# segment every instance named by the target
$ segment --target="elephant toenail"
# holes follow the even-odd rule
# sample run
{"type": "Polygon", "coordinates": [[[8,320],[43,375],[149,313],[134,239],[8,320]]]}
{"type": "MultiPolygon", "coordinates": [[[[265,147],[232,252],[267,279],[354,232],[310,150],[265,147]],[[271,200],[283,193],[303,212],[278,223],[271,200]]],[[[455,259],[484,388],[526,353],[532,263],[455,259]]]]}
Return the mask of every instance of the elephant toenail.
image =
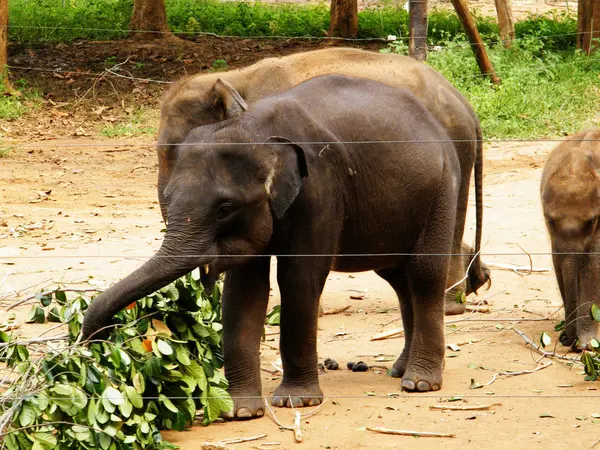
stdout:
{"type": "Polygon", "coordinates": [[[251,411],[247,408],[245,407],[241,407],[243,408],[238,409],[236,413],[236,417],[239,419],[247,419],[252,417],[252,415],[251,411]]]}
{"type": "Polygon", "coordinates": [[[293,407],[304,407],[302,398],[298,397],[295,397],[289,398],[289,396],[286,403],[286,407],[291,408],[293,404],[293,407]]]}
{"type": "Polygon", "coordinates": [[[432,388],[432,390],[434,390],[435,391],[440,390],[440,386],[438,384],[434,384],[432,388]]]}
{"type": "Polygon", "coordinates": [[[272,405],[278,407],[284,407],[286,402],[282,397],[277,396],[272,398],[272,405]]]}
{"type": "Polygon", "coordinates": [[[425,381],[422,380],[417,383],[417,389],[422,392],[431,390],[431,387],[429,383],[425,381]]]}
{"type": "Polygon", "coordinates": [[[320,404],[321,403],[320,399],[314,398],[313,398],[308,401],[308,406],[316,406],[320,404]]]}
{"type": "Polygon", "coordinates": [[[231,411],[223,412],[222,411],[221,417],[224,419],[233,419],[234,417],[234,413],[232,409],[231,411]]]}
{"type": "Polygon", "coordinates": [[[402,386],[401,386],[403,390],[412,391],[416,390],[415,389],[415,383],[411,380],[403,380],[402,382],[402,386]]]}
{"type": "Polygon", "coordinates": [[[392,368],[391,375],[391,377],[397,378],[401,378],[402,376],[400,369],[392,368]]]}
{"type": "Polygon", "coordinates": [[[258,409],[256,413],[256,417],[262,417],[264,414],[264,410],[262,409],[258,409]]]}

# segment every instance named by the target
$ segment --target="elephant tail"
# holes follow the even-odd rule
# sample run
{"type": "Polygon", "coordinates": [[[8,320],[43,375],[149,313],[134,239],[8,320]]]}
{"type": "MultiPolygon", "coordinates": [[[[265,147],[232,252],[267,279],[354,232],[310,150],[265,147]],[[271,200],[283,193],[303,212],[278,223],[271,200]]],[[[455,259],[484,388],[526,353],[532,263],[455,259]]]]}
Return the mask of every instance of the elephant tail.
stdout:
{"type": "MultiPolygon", "coordinates": [[[[476,223],[476,227],[473,268],[470,277],[476,279],[488,281],[488,289],[490,284],[489,273],[485,273],[480,255],[482,236],[483,214],[483,141],[481,125],[478,120],[476,130],[476,155],[474,167],[475,189],[476,223]]],[[[480,286],[482,283],[471,283],[476,294],[475,286],[480,286]]]]}

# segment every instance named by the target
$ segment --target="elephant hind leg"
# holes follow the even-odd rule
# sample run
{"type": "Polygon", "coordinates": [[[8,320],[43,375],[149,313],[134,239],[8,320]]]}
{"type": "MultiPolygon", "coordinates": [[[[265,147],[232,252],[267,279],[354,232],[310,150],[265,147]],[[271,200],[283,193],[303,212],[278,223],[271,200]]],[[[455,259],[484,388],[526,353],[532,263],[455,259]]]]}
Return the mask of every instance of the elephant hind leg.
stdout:
{"type": "Polygon", "coordinates": [[[406,370],[408,363],[413,336],[414,323],[413,306],[413,297],[409,287],[409,282],[405,272],[400,269],[383,269],[375,272],[382,278],[390,284],[397,294],[399,302],[405,335],[405,344],[402,352],[394,364],[392,370],[391,376],[395,378],[402,378],[406,370]]]}

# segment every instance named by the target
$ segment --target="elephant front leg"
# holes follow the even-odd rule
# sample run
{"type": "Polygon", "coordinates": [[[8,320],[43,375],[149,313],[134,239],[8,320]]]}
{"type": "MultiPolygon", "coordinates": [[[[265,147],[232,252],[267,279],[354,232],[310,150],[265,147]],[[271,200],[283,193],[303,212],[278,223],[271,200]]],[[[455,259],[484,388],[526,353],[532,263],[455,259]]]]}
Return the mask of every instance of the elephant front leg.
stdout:
{"type": "Polygon", "coordinates": [[[281,294],[280,345],[283,369],[283,380],[274,393],[272,404],[281,407],[297,407],[318,405],[322,402],[323,394],[320,388],[318,379],[317,334],[317,327],[319,300],[329,272],[330,262],[329,258],[318,257],[312,258],[303,257],[299,258],[281,258],[278,262],[278,282],[281,294]]]}
{"type": "Polygon", "coordinates": [[[228,391],[234,402],[234,409],[223,415],[227,419],[247,419],[264,416],[264,402],[262,395],[260,368],[260,345],[269,296],[269,284],[270,258],[254,258],[245,265],[228,271],[226,275],[222,300],[224,336],[224,357],[225,375],[229,383],[228,391]]]}

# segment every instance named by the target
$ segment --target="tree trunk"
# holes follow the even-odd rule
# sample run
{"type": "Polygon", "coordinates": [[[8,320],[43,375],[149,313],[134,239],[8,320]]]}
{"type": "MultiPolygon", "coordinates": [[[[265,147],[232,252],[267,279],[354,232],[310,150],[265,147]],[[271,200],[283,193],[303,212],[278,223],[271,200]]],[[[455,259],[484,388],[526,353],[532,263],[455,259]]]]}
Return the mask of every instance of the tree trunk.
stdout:
{"type": "Polygon", "coordinates": [[[358,35],[358,4],[357,0],[332,0],[330,10],[330,24],[328,32],[328,37],[356,38],[358,35]]]}
{"type": "Polygon", "coordinates": [[[500,36],[503,42],[504,48],[510,48],[515,37],[515,33],[513,21],[511,0],[495,0],[496,7],[500,31],[500,36]]]}
{"type": "Polygon", "coordinates": [[[165,0],[134,0],[134,7],[132,17],[130,23],[130,28],[132,31],[132,37],[139,39],[143,39],[147,40],[154,39],[161,39],[168,38],[173,36],[169,30],[166,18],[166,13],[165,0]]]}
{"type": "Polygon", "coordinates": [[[409,13],[410,17],[409,28],[409,55],[415,59],[421,61],[425,61],[427,57],[427,29],[428,25],[427,8],[427,4],[428,0],[409,0],[409,13]]]}
{"type": "Polygon", "coordinates": [[[12,87],[10,84],[8,77],[8,70],[7,66],[8,62],[8,11],[8,0],[0,0],[0,71],[0,83],[5,87],[5,91],[12,92],[12,87]]]}
{"type": "Polygon", "coordinates": [[[465,0],[451,0],[454,7],[468,37],[476,59],[482,73],[483,74],[489,76],[493,84],[500,84],[501,82],[500,78],[496,75],[495,71],[488,57],[483,43],[476,27],[474,20],[470,14],[465,0]]]}
{"type": "Polygon", "coordinates": [[[577,47],[589,55],[599,47],[598,43],[592,40],[600,38],[600,5],[598,0],[578,0],[578,22],[577,47]]]}

